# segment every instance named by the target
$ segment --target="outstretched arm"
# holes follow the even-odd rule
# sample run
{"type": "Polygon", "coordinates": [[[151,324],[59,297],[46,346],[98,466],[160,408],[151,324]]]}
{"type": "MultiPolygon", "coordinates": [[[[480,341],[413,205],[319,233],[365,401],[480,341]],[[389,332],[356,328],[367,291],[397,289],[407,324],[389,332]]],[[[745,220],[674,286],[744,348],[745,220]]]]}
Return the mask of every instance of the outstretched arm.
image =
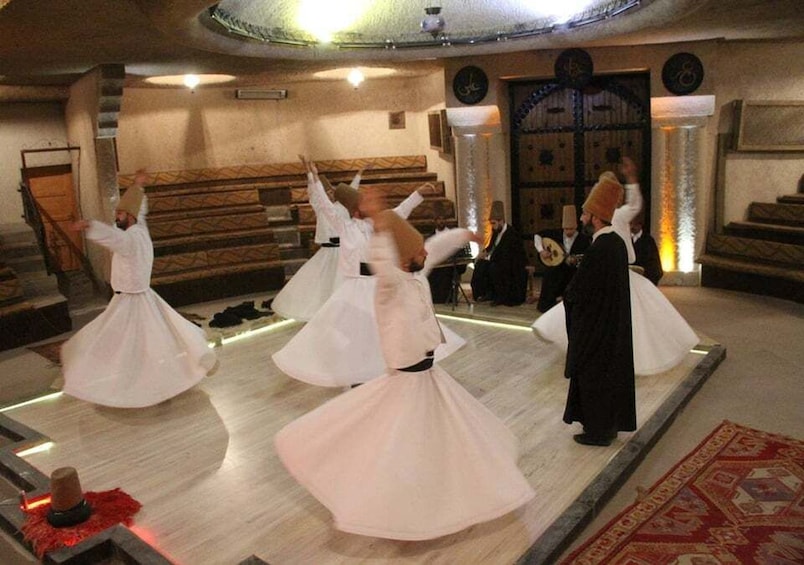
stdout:
{"type": "Polygon", "coordinates": [[[394,211],[403,218],[406,219],[418,205],[422,203],[426,194],[435,194],[435,186],[431,183],[428,182],[420,186],[395,208],[394,211]]]}
{"type": "Polygon", "coordinates": [[[308,198],[316,214],[323,216],[339,234],[343,229],[343,218],[339,215],[335,206],[328,197],[318,174],[317,168],[314,162],[308,161],[305,157],[300,155],[300,158],[304,164],[307,171],[307,186],[308,198]]]}
{"type": "Polygon", "coordinates": [[[427,252],[424,271],[425,277],[434,268],[451,256],[468,242],[472,241],[482,246],[483,239],[476,234],[466,229],[460,228],[445,230],[436,234],[425,241],[425,248],[427,252]]]}

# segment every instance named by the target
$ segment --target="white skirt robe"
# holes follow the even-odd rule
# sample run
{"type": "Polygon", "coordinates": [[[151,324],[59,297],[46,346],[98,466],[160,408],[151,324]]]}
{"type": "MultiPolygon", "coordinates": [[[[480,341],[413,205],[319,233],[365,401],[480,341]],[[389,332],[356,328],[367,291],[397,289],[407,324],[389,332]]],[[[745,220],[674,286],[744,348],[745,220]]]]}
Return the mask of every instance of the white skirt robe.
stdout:
{"type": "MultiPolygon", "coordinates": [[[[675,367],[700,340],[689,325],[659,289],[643,276],[629,270],[629,274],[635,373],[639,375],[649,375],[661,373],[675,367]]],[[[565,309],[563,303],[558,303],[538,318],[532,325],[532,329],[541,339],[551,342],[566,351],[568,338],[566,328],[565,309]]]]}
{"type": "MultiPolygon", "coordinates": [[[[376,281],[373,277],[353,277],[345,280],[326,303],[306,325],[283,347],[272,356],[274,363],[286,374],[300,381],[320,386],[336,387],[362,383],[381,376],[388,371],[381,350],[375,312],[374,300],[376,281]]],[[[465,340],[441,323],[446,342],[435,349],[435,360],[443,359],[465,344],[465,340]]]]}
{"type": "Polygon", "coordinates": [[[343,278],[338,269],[339,253],[339,247],[321,247],[292,277],[284,286],[274,299],[271,306],[273,311],[285,318],[308,322],[332,295],[337,288],[343,282],[343,278]]]}
{"type": "Polygon", "coordinates": [[[392,372],[336,397],[286,426],[274,437],[277,453],[290,474],[333,513],[335,528],[353,534],[400,540],[427,540],[456,532],[475,524],[497,518],[528,502],[535,493],[517,466],[518,450],[516,439],[501,421],[438,366],[416,373],[392,372]]]}
{"type": "Polygon", "coordinates": [[[204,378],[216,362],[216,355],[209,347],[203,330],[187,320],[172,308],[153,290],[149,289],[143,293],[115,294],[105,311],[80,330],[62,346],[61,355],[65,383],[63,389],[66,394],[96,404],[113,407],[132,408],[151,406],[171,398],[192,387],[204,378]]]}

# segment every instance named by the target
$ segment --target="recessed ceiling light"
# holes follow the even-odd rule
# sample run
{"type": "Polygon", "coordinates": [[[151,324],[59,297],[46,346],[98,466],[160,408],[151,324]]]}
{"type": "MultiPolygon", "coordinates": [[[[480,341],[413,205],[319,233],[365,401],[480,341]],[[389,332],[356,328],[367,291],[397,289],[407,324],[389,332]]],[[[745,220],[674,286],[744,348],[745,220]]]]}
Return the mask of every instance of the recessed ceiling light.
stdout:
{"type": "MultiPolygon", "coordinates": [[[[347,79],[356,67],[344,67],[316,72],[313,76],[320,79],[331,80],[340,80],[347,79]]],[[[397,74],[397,70],[393,68],[381,67],[357,67],[365,79],[388,77],[397,74]]]]}
{"type": "Polygon", "coordinates": [[[202,86],[216,84],[220,84],[232,81],[237,78],[231,75],[217,74],[199,74],[197,75],[173,75],[153,76],[145,79],[145,82],[161,86],[178,86],[185,87],[189,86],[186,81],[189,76],[195,77],[198,81],[195,85],[202,86]]]}

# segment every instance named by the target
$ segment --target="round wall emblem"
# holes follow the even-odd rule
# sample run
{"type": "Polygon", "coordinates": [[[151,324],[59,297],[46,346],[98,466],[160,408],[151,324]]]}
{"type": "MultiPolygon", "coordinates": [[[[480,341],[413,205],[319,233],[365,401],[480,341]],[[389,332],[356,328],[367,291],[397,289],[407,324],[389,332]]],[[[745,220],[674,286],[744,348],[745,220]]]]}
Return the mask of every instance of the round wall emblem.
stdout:
{"type": "Polygon", "coordinates": [[[678,95],[684,95],[692,93],[699,87],[703,80],[704,76],[704,71],[702,63],[699,58],[690,53],[681,52],[671,56],[665,63],[662,70],[662,80],[665,87],[669,92],[678,95]]]}
{"type": "Polygon", "coordinates": [[[586,86],[592,78],[593,74],[593,63],[591,57],[585,50],[576,48],[564,50],[558,57],[554,65],[555,74],[559,83],[566,87],[580,89],[586,86]]]}
{"type": "Polygon", "coordinates": [[[461,103],[471,105],[475,104],[483,100],[487,94],[489,85],[488,78],[484,71],[478,67],[474,66],[467,66],[460,69],[453,79],[453,91],[455,96],[461,103]]]}

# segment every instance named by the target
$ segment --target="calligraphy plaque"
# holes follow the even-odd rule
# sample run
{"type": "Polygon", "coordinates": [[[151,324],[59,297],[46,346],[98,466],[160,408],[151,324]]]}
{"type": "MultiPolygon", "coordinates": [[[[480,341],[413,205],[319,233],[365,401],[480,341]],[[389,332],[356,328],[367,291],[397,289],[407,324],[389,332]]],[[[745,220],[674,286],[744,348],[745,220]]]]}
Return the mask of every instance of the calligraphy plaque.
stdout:
{"type": "Polygon", "coordinates": [[[692,54],[682,52],[671,56],[665,63],[662,69],[662,82],[669,92],[678,95],[684,95],[692,93],[699,87],[703,80],[704,76],[704,72],[703,65],[699,58],[692,54]]]}
{"type": "Polygon", "coordinates": [[[463,104],[472,105],[482,101],[485,97],[488,91],[489,84],[487,76],[483,70],[475,66],[467,66],[460,69],[453,79],[453,91],[456,98],[463,104]]]}
{"type": "Polygon", "coordinates": [[[589,83],[593,76],[593,63],[590,55],[582,49],[573,48],[563,51],[558,57],[554,65],[554,71],[559,83],[566,87],[577,89],[581,89],[589,83]]]}

